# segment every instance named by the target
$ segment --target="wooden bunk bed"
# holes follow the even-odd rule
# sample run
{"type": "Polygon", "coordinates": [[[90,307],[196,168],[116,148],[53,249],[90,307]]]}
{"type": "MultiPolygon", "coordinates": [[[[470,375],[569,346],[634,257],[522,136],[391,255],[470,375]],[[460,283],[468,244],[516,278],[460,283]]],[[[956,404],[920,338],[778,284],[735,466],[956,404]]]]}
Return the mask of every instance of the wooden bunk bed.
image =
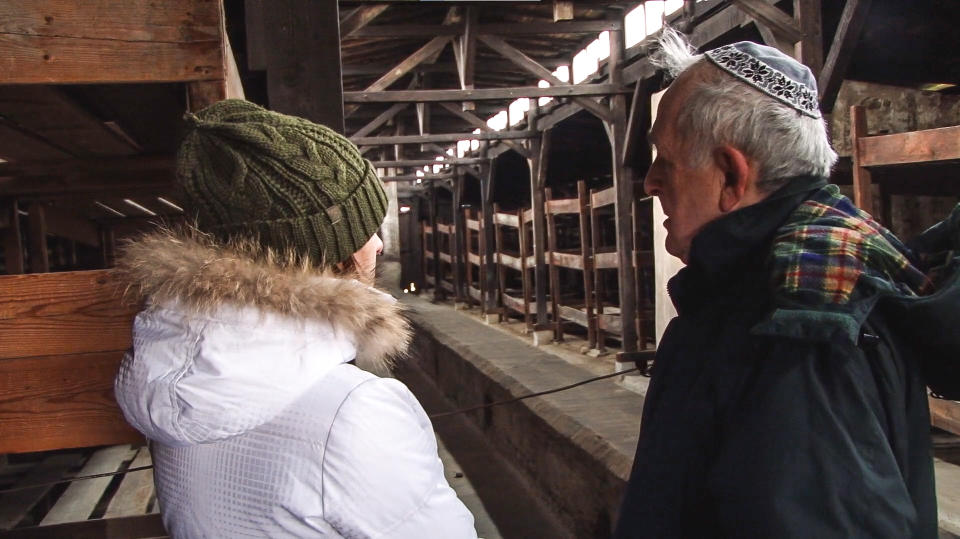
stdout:
{"type": "Polygon", "coordinates": [[[483,216],[471,208],[464,208],[464,217],[465,228],[464,235],[464,256],[465,280],[464,285],[467,299],[473,303],[482,306],[486,291],[486,271],[482,255],[485,251],[485,241],[483,232],[483,216]]]}
{"type": "Polygon", "coordinates": [[[615,187],[602,190],[591,190],[589,201],[592,258],[596,316],[597,322],[597,348],[600,353],[605,352],[605,340],[607,335],[622,337],[622,320],[617,306],[607,302],[606,296],[605,273],[619,270],[618,259],[618,253],[614,243],[611,247],[603,241],[604,237],[602,233],[602,219],[609,219],[616,202],[616,192],[615,187]]]}
{"type": "Polygon", "coordinates": [[[550,189],[546,192],[545,212],[547,219],[547,258],[549,265],[550,291],[554,332],[554,338],[559,341],[563,340],[563,322],[572,322],[586,329],[587,333],[588,349],[597,348],[596,323],[594,310],[589,220],[589,199],[585,181],[577,182],[578,194],[577,198],[551,200],[550,189]],[[560,249],[559,245],[557,215],[576,215],[578,220],[574,236],[579,236],[579,246],[574,249],[560,249]],[[560,267],[580,272],[583,286],[581,295],[572,296],[563,293],[560,278],[560,267]]]}
{"type": "MultiPolygon", "coordinates": [[[[890,206],[890,196],[897,192],[921,193],[960,196],[960,186],[957,182],[956,174],[960,169],[960,126],[956,126],[891,134],[867,136],[866,110],[859,105],[850,108],[853,169],[854,201],[862,209],[876,216],[881,223],[889,226],[891,217],[890,206]],[[924,173],[932,171],[930,181],[925,185],[898,185],[895,180],[877,181],[877,174],[889,171],[902,171],[908,168],[917,169],[922,166],[924,173]]],[[[929,400],[932,425],[960,436],[960,402],[937,399],[930,396],[929,400]]]]}
{"type": "Polygon", "coordinates": [[[172,135],[185,105],[194,111],[226,97],[243,97],[226,34],[222,1],[188,0],[159,4],[145,0],[125,2],[7,3],[0,5],[0,19],[17,22],[18,32],[6,36],[0,47],[5,59],[0,90],[0,114],[10,121],[0,122],[0,210],[4,273],[0,278],[0,390],[5,397],[0,413],[0,466],[6,473],[20,461],[32,464],[4,487],[31,487],[1,495],[0,528],[4,537],[158,537],[166,534],[153,501],[152,471],[124,473],[117,489],[113,477],[69,483],[70,476],[123,470],[151,463],[144,438],[126,423],[113,398],[113,381],[124,352],[130,345],[132,320],[140,306],[123,303],[113,270],[63,271],[79,268],[110,268],[117,240],[148,225],[151,218],[181,214],[173,196],[173,146],[164,146],[164,128],[172,135]],[[109,100],[111,121],[90,111],[109,100]]]}
{"type": "Polygon", "coordinates": [[[522,315],[526,330],[533,330],[533,313],[535,306],[532,302],[532,281],[529,273],[533,268],[533,258],[529,235],[529,231],[533,218],[533,211],[520,209],[514,212],[503,212],[498,205],[494,206],[493,220],[495,235],[495,250],[498,288],[497,292],[498,304],[502,310],[501,321],[510,311],[522,315]],[[507,271],[517,272],[520,283],[519,296],[516,287],[510,284],[507,271]],[[515,235],[517,239],[515,247],[507,245],[507,230],[512,231],[511,236],[515,235]]]}
{"type": "Polygon", "coordinates": [[[655,347],[654,308],[654,254],[652,242],[652,231],[649,227],[652,223],[652,197],[646,197],[634,201],[633,207],[634,257],[634,277],[636,284],[636,330],[638,341],[638,350],[642,351],[650,347],[655,347]]]}

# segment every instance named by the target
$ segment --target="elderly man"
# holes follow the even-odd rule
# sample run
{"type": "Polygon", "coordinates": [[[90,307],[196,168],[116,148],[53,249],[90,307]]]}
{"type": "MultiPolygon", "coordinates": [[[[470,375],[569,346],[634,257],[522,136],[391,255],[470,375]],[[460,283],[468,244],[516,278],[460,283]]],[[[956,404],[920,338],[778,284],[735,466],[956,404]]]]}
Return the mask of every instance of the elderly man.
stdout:
{"type": "MultiPolygon", "coordinates": [[[[934,287],[900,241],[826,182],[835,159],[818,106],[815,80],[809,69],[775,49],[743,41],[698,55],[672,30],[661,39],[660,64],[676,78],[663,97],[650,137],[658,154],[645,179],[646,193],[660,198],[666,217],[666,249],[687,264],[667,285],[678,314],[663,334],[646,400],[634,466],[619,515],[616,537],[871,537],[898,538],[938,536],[926,389],[911,337],[896,326],[883,305],[914,300],[934,287]]],[[[925,322],[952,335],[949,319],[925,322]]]]}

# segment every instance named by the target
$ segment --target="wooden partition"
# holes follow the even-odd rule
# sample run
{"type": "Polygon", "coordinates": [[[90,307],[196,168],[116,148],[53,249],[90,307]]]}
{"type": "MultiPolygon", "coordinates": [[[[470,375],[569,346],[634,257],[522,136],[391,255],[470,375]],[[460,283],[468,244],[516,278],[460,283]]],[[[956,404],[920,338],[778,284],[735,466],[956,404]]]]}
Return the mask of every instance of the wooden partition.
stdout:
{"type": "Polygon", "coordinates": [[[470,208],[464,208],[464,215],[465,230],[463,236],[464,245],[465,289],[467,300],[482,306],[486,291],[486,271],[482,255],[485,251],[486,244],[483,232],[483,215],[470,208]]]}
{"type": "Polygon", "coordinates": [[[636,325],[639,351],[645,350],[649,347],[655,347],[655,329],[654,325],[655,315],[654,284],[654,254],[652,242],[652,230],[644,227],[645,223],[649,227],[652,223],[652,197],[646,197],[634,202],[633,206],[634,248],[634,277],[636,285],[636,325]]]}
{"type": "Polygon", "coordinates": [[[607,241],[602,232],[603,220],[615,219],[614,211],[616,199],[615,186],[604,190],[591,190],[589,204],[594,287],[596,299],[595,305],[597,322],[597,348],[601,351],[605,351],[605,339],[607,335],[622,336],[623,326],[618,306],[607,299],[607,291],[604,272],[619,271],[618,252],[615,241],[607,241]]]}
{"type": "Polygon", "coordinates": [[[143,443],[143,437],[125,422],[113,396],[113,382],[124,353],[131,345],[131,325],[138,307],[121,303],[117,282],[110,270],[0,276],[0,376],[0,454],[130,443],[143,443]]]}
{"type": "Polygon", "coordinates": [[[438,237],[439,250],[435,255],[439,260],[440,273],[436,278],[436,286],[443,291],[450,294],[455,295],[455,291],[453,271],[455,253],[453,230],[453,224],[437,222],[435,232],[438,237]]]}
{"type": "Polygon", "coordinates": [[[533,313],[536,308],[532,298],[533,292],[531,274],[533,267],[533,253],[529,235],[534,213],[529,210],[518,210],[514,212],[502,212],[499,206],[495,204],[493,218],[495,237],[495,251],[498,287],[497,296],[499,305],[505,314],[510,311],[521,314],[527,329],[533,329],[533,313]],[[521,287],[519,291],[509,285],[507,271],[519,272],[521,287]],[[505,233],[508,229],[515,231],[518,241],[515,248],[506,244],[505,233]]]}
{"type": "Polygon", "coordinates": [[[436,286],[436,276],[434,273],[434,261],[436,256],[433,249],[433,228],[428,222],[421,222],[421,232],[420,236],[421,242],[421,266],[423,273],[422,281],[424,286],[424,292],[428,289],[434,289],[436,286]]]}
{"type": "Polygon", "coordinates": [[[549,263],[550,291],[555,337],[558,341],[563,339],[563,322],[573,322],[587,329],[588,348],[596,348],[596,324],[593,301],[593,279],[590,253],[589,200],[587,189],[584,181],[578,181],[578,198],[551,200],[549,188],[547,191],[545,212],[547,219],[547,232],[548,246],[547,259],[549,263]],[[579,245],[574,249],[560,249],[559,244],[559,236],[562,231],[558,228],[557,215],[576,215],[577,221],[575,229],[569,231],[579,238],[579,245]],[[581,294],[564,294],[560,277],[560,267],[581,272],[582,287],[581,294]]]}

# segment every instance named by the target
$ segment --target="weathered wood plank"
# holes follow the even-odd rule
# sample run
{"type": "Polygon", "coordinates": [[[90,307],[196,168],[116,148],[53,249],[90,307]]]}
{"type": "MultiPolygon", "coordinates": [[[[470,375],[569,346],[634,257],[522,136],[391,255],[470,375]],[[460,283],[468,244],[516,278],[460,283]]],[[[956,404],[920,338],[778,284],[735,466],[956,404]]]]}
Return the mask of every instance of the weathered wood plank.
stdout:
{"type": "MultiPolygon", "coordinates": [[[[153,470],[148,469],[126,473],[121,483],[111,500],[104,515],[104,518],[112,518],[130,516],[147,513],[150,501],[154,493],[153,470]]],[[[136,468],[151,465],[152,461],[148,447],[141,447],[129,468],[136,468]]]]}
{"type": "Polygon", "coordinates": [[[439,259],[444,262],[451,263],[453,259],[452,258],[451,254],[443,252],[439,253],[439,259]]]}
{"type": "Polygon", "coordinates": [[[821,72],[817,78],[821,110],[828,113],[832,110],[850,62],[866,21],[872,0],[847,0],[844,7],[834,38],[821,72]]]}
{"type": "Polygon", "coordinates": [[[559,305],[559,314],[562,319],[569,321],[574,322],[582,326],[587,327],[588,325],[588,317],[586,312],[580,309],[574,307],[563,305],[559,305]]]}
{"type": "Polygon", "coordinates": [[[4,254],[5,268],[7,274],[22,274],[25,270],[23,246],[23,240],[21,231],[19,209],[18,205],[16,201],[13,201],[1,209],[5,214],[9,225],[2,230],[4,254]]]}
{"type": "Polygon", "coordinates": [[[516,228],[519,227],[519,218],[516,214],[510,213],[495,213],[493,218],[495,223],[501,225],[508,226],[516,228]]]}
{"type": "Polygon", "coordinates": [[[867,167],[956,160],[960,160],[960,125],[942,128],[874,136],[862,136],[857,139],[860,166],[867,167]]]}
{"type": "Polygon", "coordinates": [[[496,88],[464,89],[460,90],[450,89],[371,91],[354,91],[344,92],[344,101],[348,103],[445,102],[457,102],[467,100],[512,100],[525,97],[560,97],[583,96],[604,96],[630,92],[626,87],[608,84],[567,84],[561,83],[547,88],[532,86],[496,88]]]}
{"type": "MultiPolygon", "coordinates": [[[[441,106],[449,112],[467,122],[467,124],[480,129],[481,133],[490,133],[495,131],[487,125],[486,121],[475,114],[467,111],[460,108],[449,103],[441,103],[441,106]]],[[[503,143],[524,156],[530,157],[529,153],[521,144],[511,141],[506,141],[503,143]]]]}
{"type": "Polygon", "coordinates": [[[928,398],[932,424],[936,427],[945,430],[954,434],[960,435],[960,403],[941,399],[928,398]]]}
{"type": "Polygon", "coordinates": [[[581,208],[578,199],[555,199],[546,201],[546,212],[550,214],[575,214],[580,213],[581,208]]]}
{"type": "Polygon", "coordinates": [[[560,267],[572,269],[583,270],[584,268],[584,263],[583,256],[578,253],[567,253],[555,251],[551,251],[548,255],[551,264],[560,267]]]}
{"type": "Polygon", "coordinates": [[[615,188],[611,187],[610,188],[591,193],[591,207],[595,209],[615,204],[616,200],[616,192],[615,188]]]}
{"type": "Polygon", "coordinates": [[[619,257],[617,250],[612,252],[596,253],[593,256],[593,261],[595,269],[617,269],[619,257]]]}
{"type": "Polygon", "coordinates": [[[370,137],[352,137],[351,141],[359,146],[366,145],[401,144],[419,144],[433,142],[455,142],[461,140],[495,140],[522,139],[534,137],[537,133],[533,131],[491,131],[493,132],[470,133],[452,133],[421,135],[409,135],[370,137]]]}
{"type": "Polygon", "coordinates": [[[767,3],[763,0],[732,0],[736,5],[745,12],[765,25],[770,27],[775,32],[792,43],[796,43],[802,39],[803,35],[795,20],[784,12],[774,6],[767,3]]]}
{"type": "Polygon", "coordinates": [[[0,5],[0,50],[4,50],[4,60],[0,65],[0,77],[6,84],[57,83],[166,82],[223,79],[220,2],[216,0],[177,0],[159,3],[146,0],[94,0],[88,2],[66,1],[37,3],[7,2],[0,5]]]}
{"type": "Polygon", "coordinates": [[[349,13],[339,22],[341,39],[351,36],[359,30],[365,27],[377,17],[389,8],[389,4],[373,4],[359,6],[349,13]]]}
{"type": "Polygon", "coordinates": [[[33,203],[28,208],[28,237],[29,241],[28,246],[28,252],[30,263],[30,271],[33,273],[42,273],[49,272],[49,258],[47,246],[47,230],[45,212],[46,208],[41,203],[33,203]]]}
{"type": "Polygon", "coordinates": [[[599,313],[597,317],[598,328],[602,330],[606,331],[615,335],[621,335],[623,330],[622,317],[618,314],[599,313]]]}
{"type": "Polygon", "coordinates": [[[4,435],[0,440],[0,453],[15,453],[65,448],[127,443],[142,443],[143,437],[126,423],[113,397],[113,382],[123,355],[122,351],[9,359],[0,360],[0,428],[4,435]]]}
{"type": "Polygon", "coordinates": [[[860,141],[867,137],[866,111],[860,106],[852,106],[850,110],[851,120],[851,139],[853,168],[852,169],[855,204],[869,214],[875,215],[872,190],[872,175],[861,163],[860,141]]]}
{"type": "Polygon", "coordinates": [[[144,538],[163,539],[168,537],[164,528],[161,516],[157,514],[135,516],[110,519],[99,519],[48,526],[22,528],[9,531],[3,535],[4,539],[59,539],[67,537],[74,539],[111,539],[144,538]]]}
{"type": "MultiPolygon", "coordinates": [[[[39,524],[43,526],[87,520],[95,508],[113,478],[109,476],[72,482],[39,524]]],[[[77,474],[79,476],[93,475],[114,472],[120,469],[123,463],[130,460],[135,454],[135,450],[130,445],[116,445],[100,449],[94,453],[77,474]]]]}
{"type": "MultiPolygon", "coordinates": [[[[31,488],[17,491],[12,495],[4,495],[3,502],[0,506],[0,530],[9,530],[22,521],[33,506],[43,499],[53,486],[51,485],[31,488]]],[[[79,464],[82,459],[81,453],[60,453],[48,456],[28,473],[19,480],[15,486],[25,486],[54,481],[61,479],[70,468],[79,464]]]]}

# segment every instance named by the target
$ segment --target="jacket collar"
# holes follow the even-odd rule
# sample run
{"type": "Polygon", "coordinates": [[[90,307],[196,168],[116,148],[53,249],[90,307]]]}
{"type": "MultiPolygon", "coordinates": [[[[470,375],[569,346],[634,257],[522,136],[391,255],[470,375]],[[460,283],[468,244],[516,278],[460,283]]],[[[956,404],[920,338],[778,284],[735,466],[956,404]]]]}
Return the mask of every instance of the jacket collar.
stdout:
{"type": "Polygon", "coordinates": [[[733,212],[707,224],[692,240],[688,265],[682,269],[668,284],[668,290],[678,312],[694,307],[709,296],[708,291],[726,283],[746,269],[746,264],[762,265],[764,252],[778,229],[790,215],[811,193],[827,184],[826,178],[815,176],[800,176],[790,179],[785,185],[760,202],[733,212]]]}
{"type": "Polygon", "coordinates": [[[225,306],[245,308],[249,307],[298,320],[316,320],[328,322],[338,329],[350,333],[357,344],[357,359],[360,367],[378,373],[388,372],[394,358],[404,353],[411,339],[409,324],[402,314],[401,305],[389,295],[356,281],[299,262],[292,257],[286,259],[262,250],[252,242],[223,245],[197,230],[185,228],[177,231],[162,229],[148,234],[126,245],[118,258],[117,266],[123,280],[128,283],[127,296],[154,305],[176,304],[189,314],[212,315],[225,306]]]}

